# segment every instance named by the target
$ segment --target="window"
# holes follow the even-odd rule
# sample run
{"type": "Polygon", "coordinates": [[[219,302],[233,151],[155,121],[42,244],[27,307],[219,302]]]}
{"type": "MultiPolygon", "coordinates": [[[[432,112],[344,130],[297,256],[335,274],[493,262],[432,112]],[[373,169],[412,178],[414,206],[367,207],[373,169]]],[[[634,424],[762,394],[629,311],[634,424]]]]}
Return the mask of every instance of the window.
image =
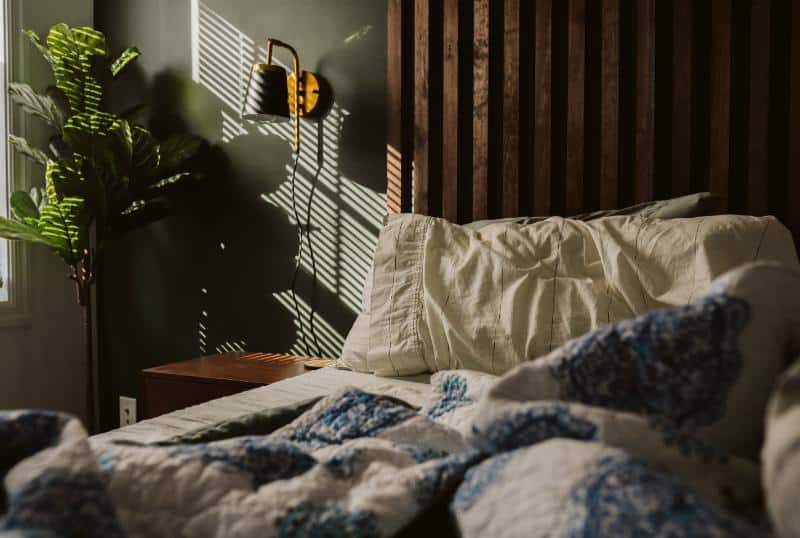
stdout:
{"type": "MultiPolygon", "coordinates": [[[[3,97],[0,101],[0,137],[1,141],[0,146],[0,215],[8,217],[9,211],[8,198],[11,185],[7,156],[8,145],[5,141],[7,134],[7,98],[3,97]]],[[[0,283],[0,303],[8,303],[10,298],[9,294],[10,278],[10,250],[8,242],[0,239],[0,283]]],[[[0,0],[0,90],[3,96],[7,96],[6,85],[6,53],[7,49],[6,38],[6,22],[7,18],[6,9],[6,2],[0,0]]]]}

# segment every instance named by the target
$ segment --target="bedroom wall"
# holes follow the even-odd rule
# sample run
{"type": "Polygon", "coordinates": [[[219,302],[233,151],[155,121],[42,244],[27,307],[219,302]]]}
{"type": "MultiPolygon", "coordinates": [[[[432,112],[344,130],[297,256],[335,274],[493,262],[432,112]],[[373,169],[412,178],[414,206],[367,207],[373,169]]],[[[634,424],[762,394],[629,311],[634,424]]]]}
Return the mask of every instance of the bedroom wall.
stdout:
{"type": "MultiPolygon", "coordinates": [[[[269,35],[293,44],[300,54],[302,66],[323,74],[334,89],[336,99],[329,114],[319,122],[305,122],[297,188],[301,208],[314,178],[319,179],[313,224],[319,280],[317,331],[323,355],[336,355],[359,306],[361,289],[385,206],[385,126],[386,2],[371,0],[236,0],[96,0],[95,7],[96,26],[107,34],[113,51],[135,43],[144,52],[135,71],[127,73],[117,89],[115,106],[122,107],[142,100],[153,102],[147,121],[158,135],[182,129],[204,136],[213,146],[204,159],[208,180],[184,200],[179,214],[133,233],[108,248],[101,287],[101,380],[102,422],[105,427],[116,426],[118,395],[139,396],[140,369],[222,350],[284,351],[303,352],[288,291],[298,244],[290,209],[291,125],[263,126],[241,123],[238,109],[249,65],[263,53],[263,43],[269,35]]],[[[306,256],[300,278],[299,309],[304,313],[314,299],[309,287],[310,261],[306,256]]],[[[276,51],[278,61],[291,62],[285,51],[276,51]]]]}

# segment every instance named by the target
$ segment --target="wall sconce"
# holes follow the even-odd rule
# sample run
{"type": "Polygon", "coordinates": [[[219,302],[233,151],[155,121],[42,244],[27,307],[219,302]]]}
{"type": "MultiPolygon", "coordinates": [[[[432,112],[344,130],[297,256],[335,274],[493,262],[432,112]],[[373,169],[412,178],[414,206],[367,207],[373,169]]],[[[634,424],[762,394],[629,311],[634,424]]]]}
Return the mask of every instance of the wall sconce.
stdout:
{"type": "MultiPolygon", "coordinates": [[[[296,294],[296,290],[303,252],[303,242],[307,244],[311,260],[312,274],[312,290],[316,290],[317,278],[311,231],[312,204],[316,183],[312,184],[308,200],[305,224],[301,223],[300,216],[297,209],[295,184],[297,168],[300,158],[300,117],[309,117],[322,114],[332,102],[332,93],[323,79],[311,72],[301,70],[297,51],[291,46],[278,40],[271,38],[267,40],[266,63],[257,63],[252,66],[241,113],[243,119],[262,122],[283,122],[294,116],[294,140],[295,156],[290,179],[291,185],[292,206],[300,237],[300,252],[296,258],[295,269],[291,284],[291,293],[301,334],[307,353],[311,355],[310,346],[307,341],[296,294]],[[293,72],[288,74],[283,67],[272,64],[273,45],[289,49],[293,59],[293,72]]],[[[314,324],[315,308],[312,300],[308,319],[310,332],[319,356],[320,351],[314,324]]],[[[314,360],[306,362],[307,367],[320,367],[314,360]]]]}
{"type": "Polygon", "coordinates": [[[322,108],[321,104],[326,101],[318,76],[311,72],[300,70],[298,53],[291,45],[269,37],[267,44],[267,54],[266,63],[257,63],[252,66],[241,113],[242,118],[253,121],[277,122],[286,121],[294,114],[294,149],[299,152],[300,142],[300,116],[308,117],[319,113],[322,108]],[[294,71],[288,75],[284,68],[272,63],[273,46],[287,48],[292,55],[294,71]]]}

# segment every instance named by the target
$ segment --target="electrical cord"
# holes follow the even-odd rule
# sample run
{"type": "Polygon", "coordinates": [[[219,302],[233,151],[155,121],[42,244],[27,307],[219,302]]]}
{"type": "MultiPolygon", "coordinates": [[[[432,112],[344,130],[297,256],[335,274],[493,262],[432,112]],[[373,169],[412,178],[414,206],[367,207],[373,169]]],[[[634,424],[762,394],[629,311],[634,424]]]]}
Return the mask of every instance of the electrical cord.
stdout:
{"type": "Polygon", "coordinates": [[[297,297],[297,281],[300,269],[303,252],[303,232],[296,201],[296,173],[299,162],[299,151],[296,152],[290,178],[291,194],[291,203],[295,221],[298,227],[298,237],[299,243],[298,250],[298,254],[295,261],[295,267],[291,282],[291,297],[293,302],[298,323],[298,329],[306,355],[309,355],[309,347],[297,297]]]}
{"type": "Polygon", "coordinates": [[[309,312],[309,324],[311,335],[315,345],[317,357],[322,357],[321,350],[317,337],[315,325],[315,311],[317,304],[317,271],[311,231],[312,204],[318,181],[321,167],[318,167],[313,179],[306,209],[306,224],[305,228],[312,270],[312,285],[311,302],[309,312]]]}
{"type": "Polygon", "coordinates": [[[300,217],[297,206],[296,187],[296,174],[299,161],[299,151],[296,151],[290,179],[292,209],[298,229],[299,248],[291,283],[291,295],[298,323],[300,335],[306,355],[311,357],[312,354],[297,297],[297,286],[304,250],[304,240],[308,244],[312,273],[312,295],[308,318],[309,331],[316,349],[316,356],[321,356],[321,351],[316,334],[315,321],[316,293],[317,275],[316,263],[311,235],[311,213],[313,198],[316,188],[318,176],[316,173],[312,184],[306,208],[306,217],[305,224],[301,223],[300,217]]]}

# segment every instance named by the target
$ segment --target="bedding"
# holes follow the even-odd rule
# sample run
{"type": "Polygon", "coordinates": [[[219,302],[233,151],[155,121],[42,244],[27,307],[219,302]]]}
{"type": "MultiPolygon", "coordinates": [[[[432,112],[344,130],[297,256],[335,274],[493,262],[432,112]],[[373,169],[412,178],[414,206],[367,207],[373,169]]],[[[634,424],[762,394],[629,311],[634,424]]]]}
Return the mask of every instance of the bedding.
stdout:
{"type": "Polygon", "coordinates": [[[289,409],[348,386],[357,387],[369,392],[397,397],[418,406],[425,402],[430,390],[428,374],[400,379],[380,378],[362,373],[328,367],[316,370],[272,384],[190,407],[94,436],[89,440],[93,444],[117,442],[156,443],[191,435],[199,431],[218,428],[222,424],[229,424],[243,417],[259,413],[266,409],[289,409]]]}
{"type": "Polygon", "coordinates": [[[791,266],[798,266],[791,233],[775,218],[730,215],[668,220],[630,217],[610,217],[586,222],[555,217],[530,225],[491,224],[476,231],[435,218],[418,215],[398,215],[389,219],[380,236],[374,259],[368,319],[361,318],[354,329],[363,343],[364,323],[369,325],[367,353],[344,353],[338,364],[344,367],[383,376],[400,376],[462,368],[501,374],[526,361],[545,355],[569,340],[611,322],[632,318],[654,309],[687,304],[704,293],[714,278],[746,262],[769,259],[791,266]]]}
{"type": "MultiPolygon", "coordinates": [[[[724,436],[706,435],[706,428],[722,425],[745,405],[763,408],[767,394],[751,394],[746,404],[737,401],[737,384],[753,374],[751,368],[727,364],[730,375],[709,384],[704,368],[737,353],[745,363],[754,351],[749,340],[774,341],[753,361],[778,363],[796,352],[798,271],[755,263],[725,276],[691,306],[662,310],[629,322],[618,322],[565,346],[559,360],[541,360],[516,368],[500,378],[466,369],[441,372],[431,377],[432,390],[420,409],[401,398],[346,386],[277,418],[245,416],[221,429],[147,444],[131,442],[88,442],[78,421],[53,412],[0,412],[0,466],[4,487],[0,536],[80,535],[85,536],[386,536],[418,531],[417,521],[439,521],[429,532],[442,536],[445,528],[464,536],[762,536],[769,532],[760,516],[760,471],[754,459],[731,451],[724,436]],[[698,320],[696,314],[724,295],[749,314],[710,318],[714,329],[732,336],[721,349],[718,332],[691,329],[698,320]],[[598,394],[575,391],[560,369],[566,356],[569,364],[579,364],[598,394]],[[750,282],[773,282],[786,298],[762,298],[750,282]],[[675,349],[689,349],[685,359],[675,361],[675,349]],[[667,387],[651,382],[652,373],[667,387]],[[759,336],[746,335],[753,325],[759,336]]],[[[756,415],[739,415],[740,426],[755,429],[745,423],[756,415]]]]}
{"type": "MultiPolygon", "coordinates": [[[[611,216],[634,215],[642,219],[665,219],[686,218],[716,214],[720,204],[720,197],[707,191],[670,199],[643,203],[633,206],[615,210],[601,211],[569,217],[571,219],[589,221],[611,216]]],[[[362,300],[362,307],[345,341],[341,355],[341,365],[359,371],[365,368],[369,348],[370,330],[370,299],[372,287],[373,273],[370,269],[365,279],[362,300]]],[[[497,219],[475,221],[464,225],[465,228],[479,231],[488,226],[496,227],[501,226],[527,225],[545,221],[549,217],[517,217],[513,218],[497,219]]]]}
{"type": "Polygon", "coordinates": [[[797,500],[800,496],[800,362],[796,362],[782,377],[769,402],[766,438],[761,453],[761,460],[763,464],[762,478],[765,491],[765,503],[778,534],[784,537],[800,537],[800,513],[797,509],[797,500]]]}

